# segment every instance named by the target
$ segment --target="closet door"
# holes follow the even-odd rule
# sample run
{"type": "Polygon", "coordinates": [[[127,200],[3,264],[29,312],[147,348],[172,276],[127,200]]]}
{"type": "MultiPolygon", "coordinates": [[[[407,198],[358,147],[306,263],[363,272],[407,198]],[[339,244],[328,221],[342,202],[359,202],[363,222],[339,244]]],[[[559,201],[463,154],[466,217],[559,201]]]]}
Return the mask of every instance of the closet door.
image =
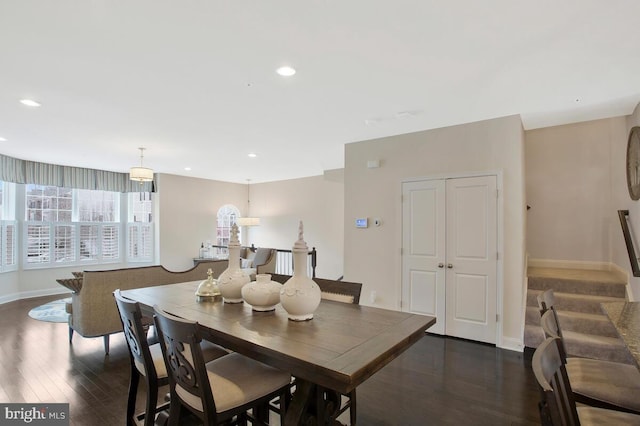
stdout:
{"type": "Polygon", "coordinates": [[[445,253],[445,180],[428,180],[426,181],[403,183],[403,210],[402,287],[402,310],[409,312],[433,316],[437,318],[437,323],[428,329],[430,333],[445,334],[445,271],[444,267],[445,253]]]}
{"type": "Polygon", "coordinates": [[[446,245],[446,334],[489,343],[496,343],[497,275],[497,192],[495,175],[447,180],[446,191],[447,204],[446,245]]]}
{"type": "Polygon", "coordinates": [[[431,180],[404,183],[402,203],[403,218],[402,269],[402,311],[435,316],[438,322],[427,331],[489,343],[496,343],[497,283],[497,192],[495,175],[479,177],[431,180]]]}

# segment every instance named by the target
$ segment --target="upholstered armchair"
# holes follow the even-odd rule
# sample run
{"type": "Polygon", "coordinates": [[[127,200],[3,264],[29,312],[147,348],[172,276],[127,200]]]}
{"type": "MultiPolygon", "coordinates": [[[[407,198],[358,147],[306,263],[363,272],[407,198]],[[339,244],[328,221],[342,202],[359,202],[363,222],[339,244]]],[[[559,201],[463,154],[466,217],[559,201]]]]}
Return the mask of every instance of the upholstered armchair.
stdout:
{"type": "Polygon", "coordinates": [[[255,274],[271,274],[275,273],[276,260],[277,256],[277,250],[270,248],[258,248],[254,250],[249,247],[243,247],[241,251],[240,267],[255,280],[255,274]]]}

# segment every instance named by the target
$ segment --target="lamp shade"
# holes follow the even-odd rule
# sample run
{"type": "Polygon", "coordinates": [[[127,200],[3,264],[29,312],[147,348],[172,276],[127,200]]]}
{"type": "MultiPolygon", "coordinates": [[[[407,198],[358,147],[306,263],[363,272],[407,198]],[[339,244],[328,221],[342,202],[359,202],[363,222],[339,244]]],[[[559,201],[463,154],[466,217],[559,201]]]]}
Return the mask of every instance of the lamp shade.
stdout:
{"type": "Polygon", "coordinates": [[[130,180],[135,181],[141,182],[146,182],[153,181],[153,169],[138,166],[136,167],[131,167],[129,172],[130,176],[130,180]]]}
{"type": "Polygon", "coordinates": [[[237,222],[236,222],[238,226],[259,226],[260,224],[260,218],[254,217],[242,217],[237,219],[237,222]]]}

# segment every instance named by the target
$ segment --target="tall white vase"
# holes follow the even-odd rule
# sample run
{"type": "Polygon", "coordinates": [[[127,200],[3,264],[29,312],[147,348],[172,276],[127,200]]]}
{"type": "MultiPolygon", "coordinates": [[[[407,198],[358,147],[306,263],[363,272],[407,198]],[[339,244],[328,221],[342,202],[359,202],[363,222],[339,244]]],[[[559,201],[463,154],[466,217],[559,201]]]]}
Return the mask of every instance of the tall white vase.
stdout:
{"type": "Polygon", "coordinates": [[[308,276],[307,271],[308,253],[309,249],[303,237],[303,224],[301,220],[299,227],[299,236],[292,249],[294,271],[293,275],[282,287],[280,294],[280,300],[281,304],[288,314],[288,319],[296,321],[303,321],[313,319],[313,314],[319,305],[321,300],[321,291],[317,284],[308,276]]]}
{"type": "Polygon", "coordinates": [[[242,292],[242,286],[250,282],[250,278],[240,267],[240,252],[241,246],[238,239],[238,227],[234,223],[231,230],[231,238],[228,247],[229,252],[228,267],[218,278],[218,287],[225,303],[243,303],[242,292]]]}

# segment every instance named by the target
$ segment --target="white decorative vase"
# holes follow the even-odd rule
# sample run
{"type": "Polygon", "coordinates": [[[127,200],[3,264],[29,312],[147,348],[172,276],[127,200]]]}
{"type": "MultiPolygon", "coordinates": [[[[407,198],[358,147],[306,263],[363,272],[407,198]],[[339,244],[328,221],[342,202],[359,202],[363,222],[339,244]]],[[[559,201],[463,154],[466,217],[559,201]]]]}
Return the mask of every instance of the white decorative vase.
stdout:
{"type": "Polygon", "coordinates": [[[279,283],[271,280],[271,274],[256,274],[256,280],[249,283],[242,287],[242,296],[245,302],[252,306],[253,310],[262,312],[274,310],[276,305],[280,302],[280,291],[283,286],[279,283]]]}
{"type": "Polygon", "coordinates": [[[319,305],[321,300],[321,291],[317,284],[307,276],[308,247],[303,237],[303,224],[301,220],[299,227],[299,236],[292,249],[294,270],[293,276],[283,285],[280,294],[280,301],[283,307],[287,311],[289,320],[300,321],[309,320],[313,318],[313,314],[319,305]]]}
{"type": "Polygon", "coordinates": [[[228,268],[218,277],[218,287],[225,303],[243,303],[241,290],[243,286],[250,282],[250,278],[240,267],[240,252],[241,246],[238,240],[238,226],[234,224],[231,230],[231,238],[228,247],[229,251],[228,268]]]}
{"type": "Polygon", "coordinates": [[[216,297],[220,295],[220,291],[216,281],[213,277],[212,269],[209,268],[207,272],[208,278],[207,280],[203,280],[199,285],[195,294],[198,302],[214,301],[216,297]]]}

